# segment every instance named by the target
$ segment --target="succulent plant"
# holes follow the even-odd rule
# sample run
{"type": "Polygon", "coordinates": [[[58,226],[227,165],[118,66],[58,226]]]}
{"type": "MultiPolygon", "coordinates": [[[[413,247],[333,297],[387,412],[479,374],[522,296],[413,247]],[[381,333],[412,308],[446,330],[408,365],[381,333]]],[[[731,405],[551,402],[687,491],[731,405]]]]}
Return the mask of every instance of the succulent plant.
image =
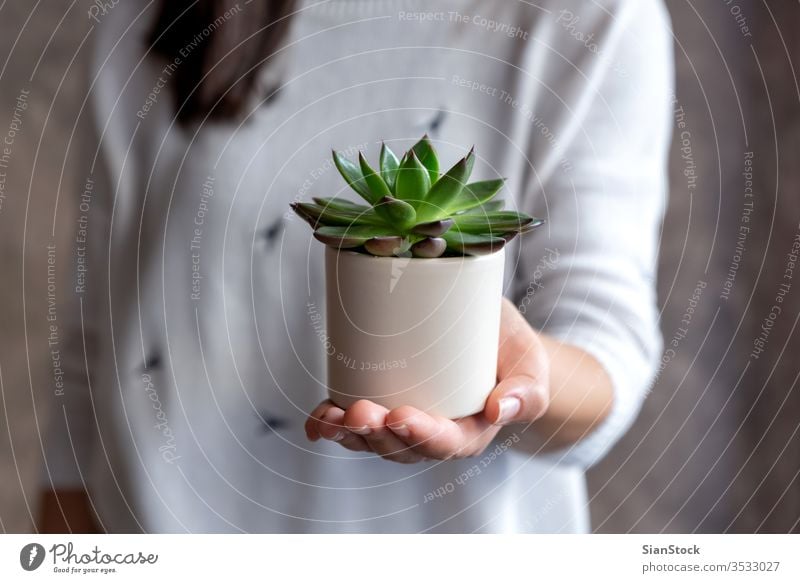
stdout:
{"type": "Polygon", "coordinates": [[[369,204],[361,204],[340,198],[314,198],[312,203],[292,203],[292,209],[312,226],[315,238],[329,246],[357,251],[377,256],[392,256],[434,258],[446,255],[480,255],[498,251],[517,235],[541,225],[543,221],[516,211],[503,210],[503,201],[494,199],[504,184],[504,178],[468,183],[474,162],[474,149],[444,174],[440,174],[438,156],[426,134],[400,160],[385,143],[380,151],[379,169],[374,170],[360,152],[357,164],[334,151],[333,158],[336,167],[350,187],[369,204]]]}

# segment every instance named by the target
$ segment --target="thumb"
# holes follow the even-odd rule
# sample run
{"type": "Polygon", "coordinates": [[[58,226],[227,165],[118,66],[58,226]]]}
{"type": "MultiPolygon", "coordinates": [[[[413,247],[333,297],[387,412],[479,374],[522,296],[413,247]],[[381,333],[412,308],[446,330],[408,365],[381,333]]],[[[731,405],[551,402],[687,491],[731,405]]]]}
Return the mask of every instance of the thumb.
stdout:
{"type": "Polygon", "coordinates": [[[534,421],[543,415],[547,409],[549,402],[549,392],[545,383],[529,375],[519,374],[504,379],[497,385],[488,398],[484,410],[484,414],[488,422],[497,425],[503,425],[522,422],[529,423],[534,421]]]}

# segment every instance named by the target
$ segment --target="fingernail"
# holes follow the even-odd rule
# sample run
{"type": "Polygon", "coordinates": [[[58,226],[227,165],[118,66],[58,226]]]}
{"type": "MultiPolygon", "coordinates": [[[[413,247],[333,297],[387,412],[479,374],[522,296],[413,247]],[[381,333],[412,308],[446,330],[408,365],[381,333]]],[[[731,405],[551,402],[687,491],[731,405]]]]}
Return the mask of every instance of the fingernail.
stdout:
{"type": "Polygon", "coordinates": [[[366,435],[370,434],[371,430],[368,426],[363,426],[359,427],[348,427],[348,430],[358,435],[366,435]]]}
{"type": "Polygon", "coordinates": [[[388,425],[392,432],[399,436],[404,438],[409,436],[410,432],[408,428],[405,424],[400,424],[398,425],[388,425]]]}
{"type": "Polygon", "coordinates": [[[503,424],[508,423],[514,419],[521,409],[521,401],[515,397],[505,397],[499,400],[499,408],[500,410],[498,419],[496,424],[503,424]]]}
{"type": "Polygon", "coordinates": [[[345,436],[344,432],[339,431],[334,435],[331,437],[326,439],[328,439],[337,442],[342,440],[345,436]]]}

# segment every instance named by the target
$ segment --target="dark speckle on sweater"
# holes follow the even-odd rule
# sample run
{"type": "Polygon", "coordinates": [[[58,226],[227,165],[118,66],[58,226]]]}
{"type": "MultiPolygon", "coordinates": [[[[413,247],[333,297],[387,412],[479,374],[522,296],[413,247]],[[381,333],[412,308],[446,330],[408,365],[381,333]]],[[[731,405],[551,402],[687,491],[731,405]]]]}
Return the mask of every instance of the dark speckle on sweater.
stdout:
{"type": "Polygon", "coordinates": [[[428,132],[431,134],[436,135],[442,124],[447,116],[447,111],[442,108],[436,114],[428,124],[428,132]]]}
{"type": "Polygon", "coordinates": [[[266,88],[264,95],[263,105],[270,105],[276,101],[280,97],[281,93],[281,85],[275,85],[266,88]]]}
{"type": "Polygon", "coordinates": [[[144,362],[144,369],[147,370],[156,369],[160,367],[161,363],[161,358],[160,354],[156,351],[149,353],[144,362]]]}
{"type": "Polygon", "coordinates": [[[280,218],[272,224],[262,229],[261,233],[261,237],[265,240],[267,244],[274,245],[279,235],[282,231],[284,226],[282,217],[280,218]]]}
{"type": "Polygon", "coordinates": [[[258,415],[261,426],[263,432],[269,434],[287,427],[289,423],[287,419],[273,415],[268,411],[264,411],[258,415]]]}

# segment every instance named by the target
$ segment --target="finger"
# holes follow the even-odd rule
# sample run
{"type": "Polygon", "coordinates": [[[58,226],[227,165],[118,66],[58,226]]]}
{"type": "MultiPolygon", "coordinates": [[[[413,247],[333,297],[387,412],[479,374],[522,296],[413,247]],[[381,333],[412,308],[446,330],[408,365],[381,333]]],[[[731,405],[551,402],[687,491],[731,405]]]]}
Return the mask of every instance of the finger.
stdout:
{"type": "Polygon", "coordinates": [[[373,451],[386,459],[400,463],[413,463],[422,461],[422,456],[416,453],[402,440],[386,427],[386,416],[389,410],[368,400],[360,400],[349,407],[344,416],[344,424],[351,431],[361,436],[373,451]]]}
{"type": "Polygon", "coordinates": [[[304,426],[307,437],[310,441],[317,441],[321,436],[318,429],[319,422],[329,408],[336,406],[329,400],[325,400],[318,405],[309,415],[304,426]]]}
{"type": "Polygon", "coordinates": [[[497,428],[493,427],[480,414],[455,421],[442,417],[432,416],[412,407],[405,406],[390,411],[386,419],[388,425],[392,432],[421,456],[436,459],[448,459],[456,457],[464,457],[478,453],[483,450],[485,446],[497,433],[497,428]]]}
{"type": "Polygon", "coordinates": [[[344,418],[345,412],[340,408],[332,405],[324,414],[320,420],[318,426],[321,437],[338,443],[348,449],[355,451],[369,451],[369,447],[363,439],[363,438],[347,430],[344,424],[344,418]]]}
{"type": "Polygon", "coordinates": [[[490,423],[502,425],[517,422],[531,422],[539,418],[546,411],[549,401],[549,357],[538,335],[512,303],[504,298],[501,316],[501,337],[498,355],[498,377],[501,381],[488,398],[484,410],[485,417],[490,423]]]}
{"type": "Polygon", "coordinates": [[[501,381],[488,398],[484,410],[485,419],[489,422],[496,425],[505,425],[518,422],[530,423],[542,416],[547,409],[549,400],[548,391],[544,384],[528,375],[515,375],[501,381]]]}

